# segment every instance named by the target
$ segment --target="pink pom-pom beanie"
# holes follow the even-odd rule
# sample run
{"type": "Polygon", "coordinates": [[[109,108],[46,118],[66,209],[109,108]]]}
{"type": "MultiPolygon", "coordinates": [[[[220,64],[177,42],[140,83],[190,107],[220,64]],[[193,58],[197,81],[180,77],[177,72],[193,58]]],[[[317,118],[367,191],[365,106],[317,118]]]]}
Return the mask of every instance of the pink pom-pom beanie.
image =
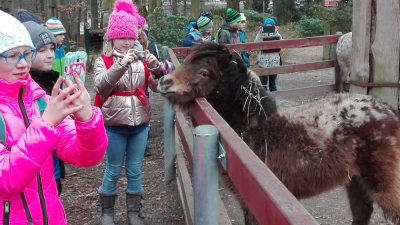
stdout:
{"type": "Polygon", "coordinates": [[[146,23],[146,19],[138,14],[136,16],[138,23],[141,27],[145,27],[144,26],[146,23]]]}
{"type": "Polygon", "coordinates": [[[116,0],[113,11],[109,17],[109,21],[106,35],[110,41],[111,40],[119,38],[132,38],[136,40],[138,39],[138,34],[137,27],[138,21],[136,18],[136,12],[138,12],[137,7],[133,4],[132,0],[116,0]]]}

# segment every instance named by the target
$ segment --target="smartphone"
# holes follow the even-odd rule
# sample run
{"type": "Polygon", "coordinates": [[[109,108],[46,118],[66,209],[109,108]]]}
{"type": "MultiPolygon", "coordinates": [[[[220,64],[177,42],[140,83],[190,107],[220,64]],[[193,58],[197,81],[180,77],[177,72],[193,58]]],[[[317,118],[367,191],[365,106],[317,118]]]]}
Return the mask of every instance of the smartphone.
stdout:
{"type": "Polygon", "coordinates": [[[64,72],[65,79],[72,83],[76,83],[73,74],[76,73],[82,81],[84,84],[85,82],[86,75],[87,61],[87,53],[83,51],[77,51],[75,52],[68,52],[65,56],[65,63],[64,68],[65,74],[64,72]]]}
{"type": "Polygon", "coordinates": [[[134,54],[136,55],[139,60],[143,60],[145,57],[147,53],[146,51],[135,51],[134,54]]]}
{"type": "Polygon", "coordinates": [[[262,33],[275,33],[275,26],[263,26],[262,29],[262,33]]]}

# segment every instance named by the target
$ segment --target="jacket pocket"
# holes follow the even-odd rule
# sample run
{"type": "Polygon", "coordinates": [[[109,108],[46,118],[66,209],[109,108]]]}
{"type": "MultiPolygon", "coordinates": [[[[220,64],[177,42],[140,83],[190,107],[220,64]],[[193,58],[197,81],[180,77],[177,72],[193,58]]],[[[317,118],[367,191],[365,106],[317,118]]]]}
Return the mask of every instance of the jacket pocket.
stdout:
{"type": "Polygon", "coordinates": [[[10,223],[10,201],[4,201],[4,205],[3,218],[3,224],[5,225],[9,225],[10,223]]]}

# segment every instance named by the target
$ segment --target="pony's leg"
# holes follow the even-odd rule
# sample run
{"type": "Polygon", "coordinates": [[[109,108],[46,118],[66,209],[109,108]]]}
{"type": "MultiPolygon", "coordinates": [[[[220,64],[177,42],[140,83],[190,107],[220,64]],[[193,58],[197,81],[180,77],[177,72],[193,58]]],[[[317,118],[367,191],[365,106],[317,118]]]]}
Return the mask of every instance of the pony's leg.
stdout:
{"type": "Polygon", "coordinates": [[[352,225],[368,225],[371,215],[373,211],[373,200],[366,190],[362,181],[360,177],[356,176],[351,179],[350,183],[346,187],[353,219],[352,225]]]}

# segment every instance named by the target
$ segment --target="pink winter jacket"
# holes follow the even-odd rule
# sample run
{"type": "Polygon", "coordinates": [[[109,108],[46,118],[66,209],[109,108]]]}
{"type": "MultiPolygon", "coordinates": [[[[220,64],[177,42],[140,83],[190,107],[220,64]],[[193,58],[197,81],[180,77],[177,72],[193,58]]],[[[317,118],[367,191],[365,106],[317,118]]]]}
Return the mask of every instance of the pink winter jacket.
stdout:
{"type": "Polygon", "coordinates": [[[53,166],[51,153],[56,149],[56,155],[65,162],[84,167],[93,166],[100,162],[105,152],[107,144],[107,139],[104,127],[102,113],[98,108],[93,107],[93,116],[90,120],[85,122],[75,121],[68,117],[63,120],[58,126],[54,127],[43,121],[34,100],[42,96],[48,101],[50,97],[45,95],[44,91],[28,76],[23,80],[11,82],[0,79],[0,109],[6,124],[6,144],[0,144],[0,224],[24,225],[28,224],[27,214],[31,216],[34,225],[44,224],[55,225],[63,225],[67,224],[66,216],[61,202],[57,193],[56,183],[53,174],[53,166]],[[26,114],[30,124],[26,130],[23,113],[25,110],[20,108],[26,108],[26,114]],[[23,204],[22,192],[27,204],[23,204]],[[11,150],[5,149],[7,144],[11,150]],[[28,208],[28,213],[24,205],[28,208]]]}

